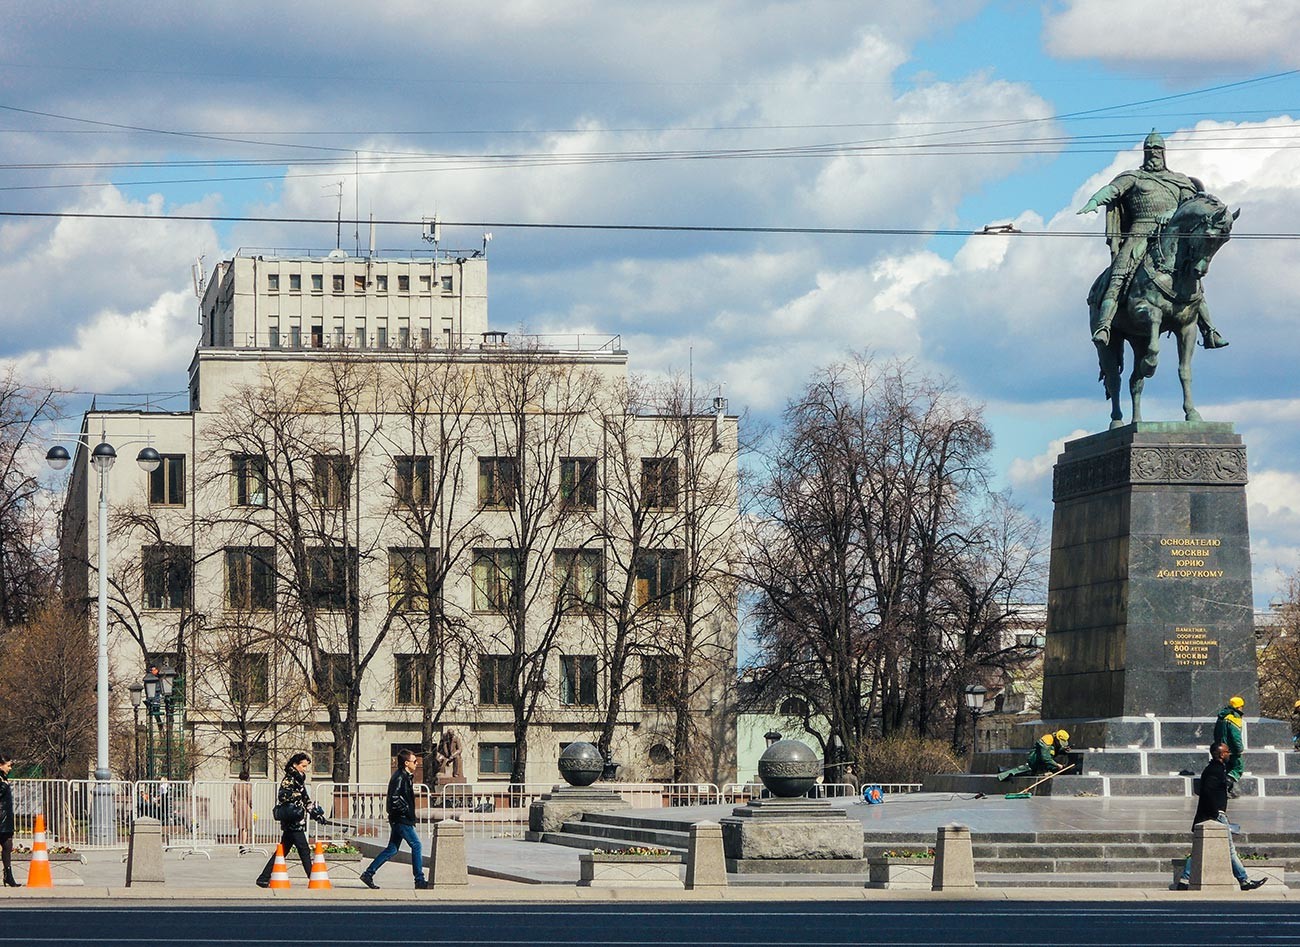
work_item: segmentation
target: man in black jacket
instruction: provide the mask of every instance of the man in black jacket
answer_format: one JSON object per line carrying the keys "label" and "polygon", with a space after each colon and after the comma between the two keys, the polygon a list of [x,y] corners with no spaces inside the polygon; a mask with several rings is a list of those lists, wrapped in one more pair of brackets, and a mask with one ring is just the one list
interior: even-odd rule
{"label": "man in black jacket", "polygon": [[[1236,852],[1231,833],[1231,826],[1226,815],[1229,782],[1226,764],[1231,752],[1228,746],[1220,741],[1210,747],[1210,761],[1201,774],[1197,809],[1194,817],[1193,826],[1208,821],[1217,821],[1229,827],[1228,837],[1232,871],[1243,891],[1253,890],[1264,884],[1267,879],[1250,879]],[[1185,863],[1182,874],[1176,886],[1177,890],[1188,890],[1190,885],[1191,861],[1190,856]]]}
{"label": "man in black jacket", "polygon": [[402,841],[406,841],[411,850],[415,889],[424,889],[428,887],[423,871],[422,847],[415,825],[416,806],[412,780],[416,764],[416,754],[408,749],[401,749],[397,755],[397,767],[388,785],[386,803],[387,813],[391,828],[388,846],[379,853],[371,864],[361,876],[362,882],[374,890],[379,888],[374,879],[375,872],[387,861],[397,853]]}

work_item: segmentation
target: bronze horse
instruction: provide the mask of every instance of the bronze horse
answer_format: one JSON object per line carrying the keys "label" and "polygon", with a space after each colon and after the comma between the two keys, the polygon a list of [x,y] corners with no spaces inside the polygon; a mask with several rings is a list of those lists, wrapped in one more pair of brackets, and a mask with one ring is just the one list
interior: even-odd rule
{"label": "bronze horse", "polygon": [[[1149,238],[1146,254],[1122,292],[1108,345],[1098,345],[1100,376],[1112,405],[1110,428],[1124,425],[1119,400],[1120,378],[1126,340],[1131,348],[1134,364],[1129,381],[1132,404],[1132,421],[1141,421],[1141,395],[1145,380],[1156,372],[1162,332],[1169,332],[1177,338],[1185,420],[1202,420],[1194,407],[1191,389],[1191,364],[1197,332],[1198,314],[1208,311],[1200,284],[1216,251],[1230,238],[1232,226],[1240,211],[1230,212],[1225,204],[1213,195],[1201,193],[1182,202],[1168,220]],[[1095,281],[1088,296],[1092,329],[1097,329],[1100,300],[1107,286],[1110,272],[1108,267]]]}

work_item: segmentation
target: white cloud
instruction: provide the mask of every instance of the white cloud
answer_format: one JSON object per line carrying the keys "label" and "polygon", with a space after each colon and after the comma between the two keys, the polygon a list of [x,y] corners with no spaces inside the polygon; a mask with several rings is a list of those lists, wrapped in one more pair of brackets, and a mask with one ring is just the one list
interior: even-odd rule
{"label": "white cloud", "polygon": [[1029,459],[1015,458],[1010,465],[1008,471],[1008,478],[1012,486],[1018,490],[1039,490],[1044,482],[1049,478],[1066,442],[1085,436],[1092,432],[1082,429],[1077,429],[1064,436],[1052,440],[1044,452]]}
{"label": "white cloud", "polygon": [[1063,0],[1060,9],[1045,12],[1044,39],[1049,53],[1066,58],[1094,58],[1120,64],[1142,65],[1179,63],[1200,68],[1217,65],[1242,65],[1254,70],[1266,62],[1290,67],[1300,63],[1300,21],[1292,4],[1275,0],[1183,0],[1174,7],[1163,0]]}

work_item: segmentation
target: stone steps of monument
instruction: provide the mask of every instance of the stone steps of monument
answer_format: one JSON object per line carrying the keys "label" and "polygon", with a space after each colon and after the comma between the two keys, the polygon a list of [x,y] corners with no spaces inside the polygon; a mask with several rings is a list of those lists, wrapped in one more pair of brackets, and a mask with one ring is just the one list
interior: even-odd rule
{"label": "stone steps of monument", "polygon": [[686,854],[685,846],[668,845],[662,842],[615,838],[607,836],[586,835],[565,830],[560,832],[546,832],[541,834],[538,840],[544,843],[588,851],[599,849],[615,851],[635,847],[648,847],[663,848],[675,854]]}
{"label": "stone steps of monument", "polygon": [[601,814],[590,813],[580,820],[566,821],[560,829],[562,834],[587,838],[604,839],[626,844],[685,849],[689,841],[689,831],[678,831],[660,828],[656,825],[616,824],[605,823],[588,817]]}
{"label": "stone steps of monument", "polygon": [[584,813],[583,823],[615,826],[642,827],[649,826],[660,830],[688,834],[693,822],[690,820],[658,817],[646,818],[634,809],[630,810],[601,811]]}

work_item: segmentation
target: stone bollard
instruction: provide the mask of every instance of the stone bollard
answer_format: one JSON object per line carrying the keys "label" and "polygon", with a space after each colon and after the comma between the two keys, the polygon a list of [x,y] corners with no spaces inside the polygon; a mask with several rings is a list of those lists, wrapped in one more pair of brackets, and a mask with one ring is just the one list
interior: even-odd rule
{"label": "stone bollard", "polygon": [[1205,821],[1194,826],[1189,889],[1216,892],[1225,892],[1237,889],[1238,884],[1232,873],[1229,847],[1230,843],[1228,826],[1218,821]]}
{"label": "stone bollard", "polygon": [[953,823],[938,829],[935,860],[931,887],[933,891],[971,889],[976,888],[974,870],[971,834],[968,826]]}
{"label": "stone bollard", "polygon": [[443,887],[468,885],[468,875],[463,824],[455,820],[443,820],[436,823],[433,828],[430,861],[429,883],[431,887]]}
{"label": "stone bollard", "polygon": [[721,824],[710,821],[702,821],[691,825],[689,833],[689,844],[686,866],[685,889],[691,889],[723,887],[728,885]]}
{"label": "stone bollard", "polygon": [[163,861],[162,826],[159,819],[147,818],[136,818],[131,830],[126,867],[126,887],[165,884]]}

